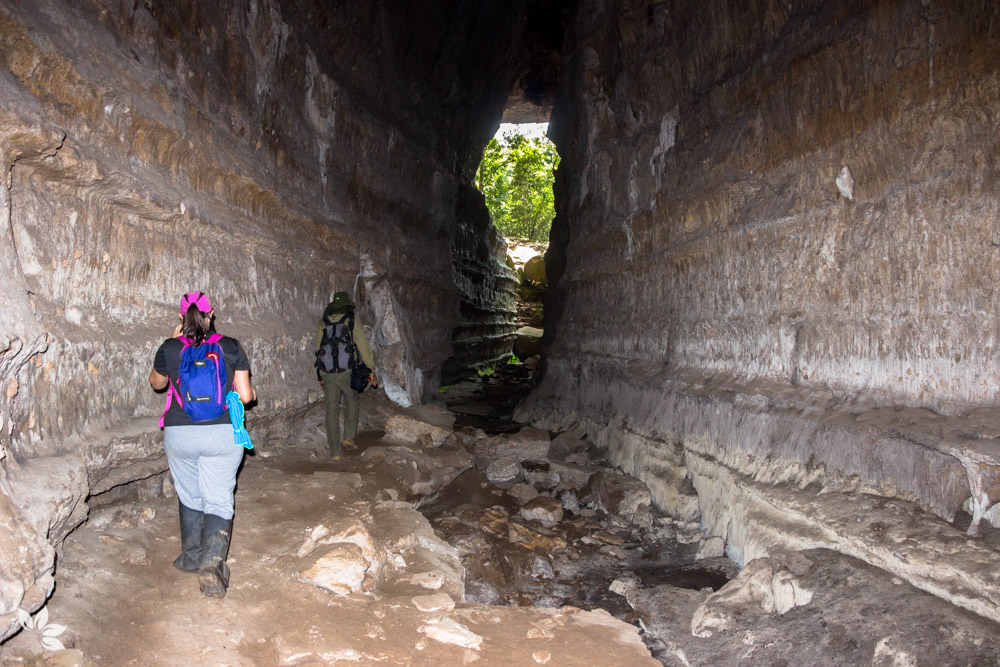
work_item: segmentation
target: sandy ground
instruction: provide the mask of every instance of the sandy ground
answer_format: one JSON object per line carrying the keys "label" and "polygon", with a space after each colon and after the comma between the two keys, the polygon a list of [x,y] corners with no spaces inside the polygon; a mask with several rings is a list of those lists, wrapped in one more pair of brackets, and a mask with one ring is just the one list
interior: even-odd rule
{"label": "sandy ground", "polygon": [[[225,599],[209,599],[199,593],[196,575],[180,572],[170,565],[179,552],[176,498],[164,498],[109,507],[92,512],[89,523],[68,537],[57,576],[58,587],[48,606],[49,622],[67,627],[58,637],[69,650],[58,653],[43,650],[38,633],[23,632],[0,649],[0,664],[79,665],[308,665],[343,662],[398,665],[486,664],[507,665],[655,665],[634,629],[601,612],[581,612],[573,608],[493,607],[460,603],[452,612],[420,612],[412,603],[413,596],[431,593],[400,578],[379,584],[374,591],[341,597],[295,578],[303,566],[296,553],[315,525],[370,518],[378,493],[394,484],[355,451],[336,464],[315,453],[320,443],[247,456],[238,480],[236,517],[230,558],[231,586]],[[429,639],[421,629],[445,615],[484,638],[478,651]],[[408,531],[431,531],[426,519],[413,510],[401,510],[386,540],[388,545]],[[363,449],[377,440],[377,433],[359,439]]]}

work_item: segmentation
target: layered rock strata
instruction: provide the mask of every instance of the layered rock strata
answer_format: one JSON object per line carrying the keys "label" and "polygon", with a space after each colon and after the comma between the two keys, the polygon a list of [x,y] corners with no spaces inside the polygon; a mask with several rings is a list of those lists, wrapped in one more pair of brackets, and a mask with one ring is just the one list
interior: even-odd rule
{"label": "layered rock strata", "polygon": [[[1000,258],[995,249],[997,123],[989,111],[1000,99],[998,8],[988,3],[751,2],[585,2],[577,11],[550,131],[563,157],[556,183],[557,215],[549,251],[544,380],[518,416],[552,428],[577,427],[611,448],[614,461],[647,482],[658,505],[686,518],[700,516],[710,533],[727,539],[727,553],[742,562],[782,545],[832,547],[898,573],[914,584],[991,618],[1000,618],[999,581],[981,566],[996,554],[948,524],[965,502],[972,511],[971,536],[999,494],[1000,424],[995,416],[997,323],[993,315]],[[848,506],[866,526],[870,506],[883,498],[902,503],[882,531],[861,535],[847,523]],[[964,584],[946,563],[954,557],[972,578]]]}
{"label": "layered rock strata", "polygon": [[[369,6],[262,1],[146,3],[44,0],[0,6],[0,278],[0,449],[3,540],[0,550],[0,640],[13,628],[16,608],[36,609],[51,589],[54,546],[83,517],[82,498],[167,469],[154,424],[163,401],[145,383],[154,350],[176,325],[176,303],[183,292],[198,288],[211,294],[220,331],[241,340],[251,360],[260,404],[248,417],[258,420],[316,399],[311,347],[317,318],[334,290],[352,292],[375,349],[380,378],[391,398],[408,405],[434,389],[465,299],[492,313],[504,312],[506,282],[492,288],[469,287],[492,261],[492,245],[468,247],[458,215],[482,215],[465,197],[478,144],[484,144],[516,74],[520,8],[449,2],[427,7],[395,1]],[[79,481],[67,499],[55,488],[44,511],[14,489],[45,484],[30,463],[39,457],[56,460]]]}

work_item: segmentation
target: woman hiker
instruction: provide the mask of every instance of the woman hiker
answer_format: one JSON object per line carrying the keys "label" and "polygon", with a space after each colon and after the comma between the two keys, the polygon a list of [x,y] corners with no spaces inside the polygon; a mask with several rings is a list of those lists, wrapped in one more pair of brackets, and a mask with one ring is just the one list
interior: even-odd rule
{"label": "woman hiker", "polygon": [[236,443],[229,411],[225,409],[225,393],[232,387],[244,405],[257,399],[250,380],[250,364],[238,340],[214,333],[213,321],[214,311],[208,296],[200,291],[183,295],[180,304],[180,321],[171,338],[164,341],[156,352],[149,382],[156,391],[167,389],[167,405],[159,423],[164,429],[164,446],[179,501],[182,554],[173,563],[181,571],[198,573],[201,592],[208,597],[224,597],[229,583],[229,569],[226,563],[231,538],[236,474],[245,449]]}

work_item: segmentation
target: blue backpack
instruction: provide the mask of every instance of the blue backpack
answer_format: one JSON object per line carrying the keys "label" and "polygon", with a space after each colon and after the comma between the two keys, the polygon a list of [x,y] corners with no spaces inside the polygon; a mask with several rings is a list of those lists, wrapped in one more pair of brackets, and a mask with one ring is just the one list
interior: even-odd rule
{"label": "blue backpack", "polygon": [[[219,343],[223,336],[219,334],[212,334],[199,345],[193,345],[189,339],[182,337],[177,338],[184,344],[180,356],[178,378],[170,386],[163,415],[170,409],[172,397],[176,397],[189,417],[196,422],[210,421],[221,417],[227,408],[225,398],[227,377],[224,354]],[[159,424],[163,426],[163,416]]]}

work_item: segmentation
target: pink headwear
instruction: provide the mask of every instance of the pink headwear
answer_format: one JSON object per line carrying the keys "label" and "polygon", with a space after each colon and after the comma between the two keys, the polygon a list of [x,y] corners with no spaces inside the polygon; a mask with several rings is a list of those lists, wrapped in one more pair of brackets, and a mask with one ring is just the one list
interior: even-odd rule
{"label": "pink headwear", "polygon": [[195,305],[200,312],[207,313],[212,310],[212,306],[209,297],[202,291],[186,293],[182,298],[180,304],[180,314],[185,315],[191,305]]}

